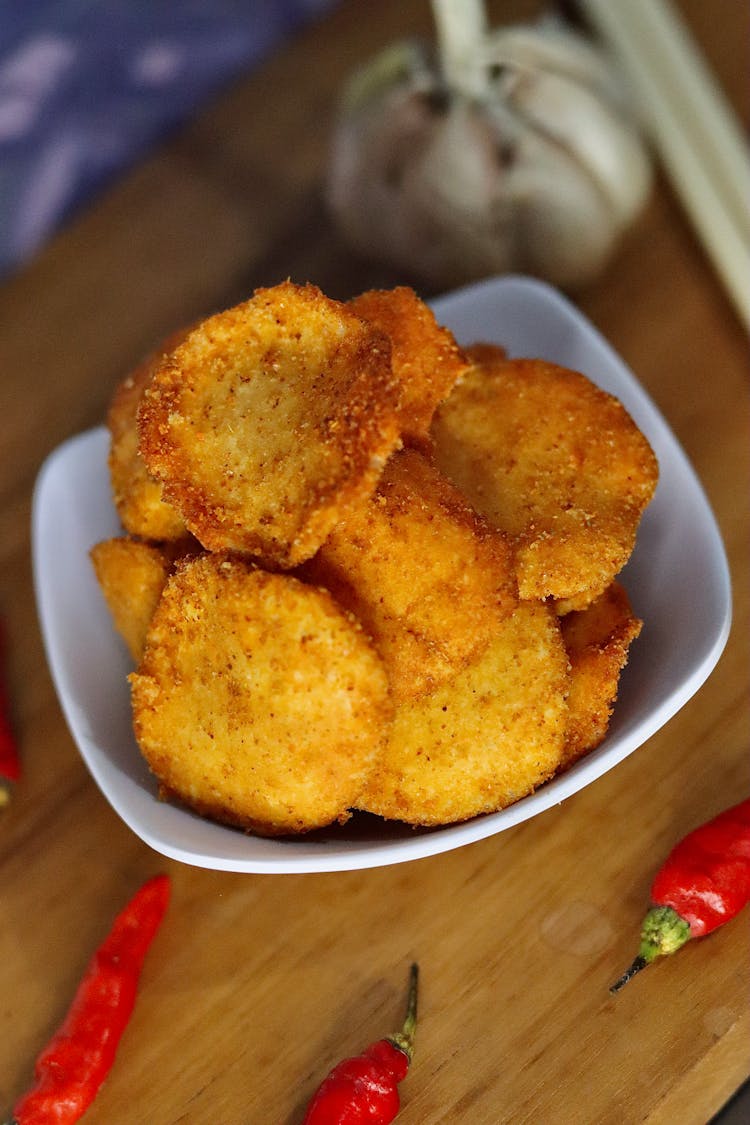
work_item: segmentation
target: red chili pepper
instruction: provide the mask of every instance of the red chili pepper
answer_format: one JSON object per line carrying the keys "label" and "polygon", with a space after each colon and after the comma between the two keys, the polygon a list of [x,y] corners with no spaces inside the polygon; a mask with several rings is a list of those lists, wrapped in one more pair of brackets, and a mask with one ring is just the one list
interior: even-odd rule
{"label": "red chili pepper", "polygon": [[77,1122],[93,1101],[113,1062],[119,1042],[133,1009],[139,977],[146,954],[163,918],[169,901],[170,883],[168,876],[158,875],[146,882],[117,917],[109,934],[97,950],[89,964],[62,1025],[36,1061],[34,1087],[17,1102],[10,1125],[70,1125]]}
{"label": "red chili pepper", "polygon": [[[20,760],[18,754],[17,746],[10,720],[10,708],[4,671],[5,651],[6,646],[4,625],[0,620],[0,779],[16,782],[21,776]],[[0,804],[4,803],[0,791]]]}
{"label": "red chili pepper", "polygon": [[302,1125],[387,1125],[395,1119],[400,1107],[398,1084],[405,1078],[412,1058],[417,1015],[418,965],[411,965],[406,1017],[401,1032],[370,1045],[361,1055],[343,1060],[331,1070],[318,1089],[307,1109]]}
{"label": "red chili pepper", "polygon": [[652,905],[644,920],[639,951],[631,966],[611,988],[611,992],[617,992],[638,972],[659,956],[673,953],[690,939],[706,935],[734,917],[750,900],[750,798],[730,808],[686,836],[671,852],[653,881],[650,898]]}

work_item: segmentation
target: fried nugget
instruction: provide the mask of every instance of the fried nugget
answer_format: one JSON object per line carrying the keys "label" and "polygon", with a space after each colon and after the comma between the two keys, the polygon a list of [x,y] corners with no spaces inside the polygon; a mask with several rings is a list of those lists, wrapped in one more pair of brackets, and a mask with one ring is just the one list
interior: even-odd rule
{"label": "fried nugget", "polygon": [[159,365],[139,409],[140,450],[150,472],[162,482],[165,496],[180,511],[188,527],[208,550],[230,549],[255,555],[267,565],[290,568],[312,555],[347,508],[371,495],[387,458],[400,442],[400,383],[391,370],[389,338],[313,286],[288,283],[256,291],[251,299],[202,323]]}
{"label": "fried nugget", "polygon": [[289,575],[264,572],[239,559],[220,554],[207,554],[181,565],[167,583],[151,623],[140,668],[130,676],[135,733],[143,755],[167,795],[174,797],[200,814],[265,835],[295,834],[347,819],[383,747],[391,712],[385,670],[359,624],[337,607],[330,595]]}
{"label": "fried nugget", "polygon": [[505,360],[484,346],[476,353],[466,350],[476,363],[437,411],[432,426],[437,463],[493,525],[509,534],[514,542],[520,597],[527,599],[573,599],[566,608],[580,608],[606,588],[631,555],[640,518],[655,489],[659,470],[651,446],[619,402],[579,373],[536,359]]}
{"label": "fried nugget", "polygon": [[402,701],[396,707],[391,736],[382,762],[375,770],[358,805],[361,809],[415,825],[434,826],[461,821],[480,814],[496,811],[527,795],[553,775],[560,762],[566,726],[567,660],[556,615],[542,603],[520,603],[513,615],[497,621],[492,643],[476,660],[437,690],[419,699]]}
{"label": "fried nugget", "polygon": [[141,658],[149,625],[169,575],[173,568],[173,559],[163,548],[128,537],[120,537],[99,542],[91,549],[90,556],[96,576],[116,629],[122,637],[135,664]]}
{"label": "fried nugget", "polygon": [[405,438],[420,444],[426,439],[431,419],[438,404],[446,399],[455,383],[468,368],[469,363],[448,329],[439,325],[430,309],[410,287],[401,286],[390,290],[370,290],[349,301],[349,307],[359,316],[385,333],[391,341],[393,369],[402,385],[401,422]]}
{"label": "fried nugget", "polygon": [[108,463],[114,503],[124,529],[132,535],[158,541],[179,539],[187,534],[183,520],[177,511],[163,497],[161,484],[150,475],[140,455],[138,447],[137,412],[145,389],[150,383],[160,360],[182,341],[187,333],[185,329],[170,336],[118,385],[112,398],[107,417],[107,423],[110,434],[110,446]]}
{"label": "fried nugget", "polygon": [[599,745],[606,735],[617,694],[620,675],[627,661],[630,644],[641,633],[642,621],[633,614],[625,589],[618,583],[614,583],[583,612],[573,612],[561,619],[561,630],[571,669],[571,682],[568,700],[569,711],[565,735],[565,747],[560,769],[567,768],[582,756]]}
{"label": "fried nugget", "polygon": [[391,457],[374,496],[337,525],[310,566],[312,576],[330,589],[343,606],[353,611],[371,635],[387,669],[394,699],[417,696],[453,675],[467,661],[489,643],[497,613],[510,614],[517,600],[511,551],[505,539],[476,514],[463,497],[423,455],[412,449],[404,449]]}

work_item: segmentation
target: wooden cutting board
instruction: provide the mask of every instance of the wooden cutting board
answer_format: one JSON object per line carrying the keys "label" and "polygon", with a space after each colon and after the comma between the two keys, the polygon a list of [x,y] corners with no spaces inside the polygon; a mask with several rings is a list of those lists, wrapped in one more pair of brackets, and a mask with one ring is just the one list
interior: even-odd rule
{"label": "wooden cutting board", "polygon": [[[567,802],[496,837],[441,856],[372,871],[300,876],[237,875],[183,866],[154,853],[123,825],[90,779],[65,726],[46,668],[33,597],[29,547],[31,490],[43,457],[65,437],[100,421],[115,383],[165,332],[286,277],[314,281],[335,297],[400,280],[348,257],[333,232],[320,198],[328,125],[337,90],[350,67],[399,34],[428,31],[428,5],[394,0],[345,0],[335,12],[234,88],[77,218],[23,271],[0,288],[0,605],[9,634],[8,676],[25,773],[0,821],[0,1115],[30,1080],[33,1060],[63,1015],[80,974],[117,910],[147,876],[162,869],[173,877],[173,903],[146,965],[140,997],[111,1076],[85,1120],[92,1124],[297,1125],[310,1094],[331,1064],[400,1024],[409,961],[419,959],[423,981],[417,1055],[403,1090],[403,1124],[623,1125],[706,1122],[750,1073],[748,914],[641,975],[615,999],[607,989],[634,953],[652,874],[683,833],[748,794],[748,463],[747,360],[745,336],[671,193],[663,181],[606,273],[575,300],[630,364],[669,421],[703,482],[726,544],[734,586],[734,626],[714,674],[683,710],[629,759]],[[737,109],[745,109],[743,4],[680,4]],[[507,3],[497,18],[510,19],[536,11],[532,3]]]}

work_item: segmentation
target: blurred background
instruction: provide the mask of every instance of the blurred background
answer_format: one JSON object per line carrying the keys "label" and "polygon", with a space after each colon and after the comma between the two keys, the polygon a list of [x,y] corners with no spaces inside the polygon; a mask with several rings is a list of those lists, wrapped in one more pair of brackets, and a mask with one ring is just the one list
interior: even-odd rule
{"label": "blurred background", "polygon": [[[381,213],[396,214],[387,178],[393,169],[360,167],[343,190],[349,197],[333,218],[324,180],[339,100],[350,76],[397,41],[441,42],[438,10],[477,11],[476,1],[427,0],[417,5],[390,0],[352,6],[329,0],[18,0],[0,6],[0,280],[10,276],[113,182],[138,166],[130,191],[145,176],[144,161],[166,139],[174,139],[161,158],[173,164],[163,181],[179,188],[174,207],[205,212],[201,193],[207,168],[224,194],[214,238],[243,242],[248,269],[229,298],[297,271],[299,281],[313,258],[320,272],[320,243],[326,238],[337,261],[316,281],[336,296],[367,284],[418,283],[428,295],[491,273],[514,271],[536,274],[565,289],[599,278],[627,234],[650,199],[649,168],[633,169],[639,157],[630,139],[617,136],[626,119],[594,62],[582,64],[579,87],[557,98],[554,88],[560,56],[550,60],[538,42],[490,48],[532,70],[537,85],[525,93],[504,64],[495,67],[500,79],[472,150],[469,129],[451,109],[461,145],[444,142],[451,130],[424,126],[411,145],[406,111],[388,105],[382,117],[403,125],[366,138],[372,151],[411,152],[426,144],[428,168],[409,167],[412,179],[401,194],[402,219],[380,223]],[[654,101],[623,69],[599,34],[609,18],[603,1],[488,0],[489,25],[570,26],[595,43],[616,81],[623,80],[631,112]],[[731,207],[744,213],[722,235],[722,271],[741,275],[745,264],[729,246],[747,226],[747,209],[729,165]],[[702,73],[683,75],[684,88],[670,89],[669,57],[659,62],[665,92],[681,107],[685,90],[708,103],[715,92],[737,101],[736,90],[704,89]],[[477,227],[474,248],[465,241],[447,249],[448,263],[431,261],[429,252],[444,230]],[[307,102],[301,106],[289,81],[290,62],[277,75],[274,57],[283,49],[307,74]],[[499,244],[484,253],[494,216],[504,207],[512,247]],[[699,41],[714,19],[709,6],[691,4],[691,26]],[[363,56],[342,59],[329,44],[353,40],[352,26],[360,28]],[[255,113],[243,135],[227,131],[227,121],[241,113],[245,97]],[[655,9],[647,18],[657,29],[663,0],[647,5],[633,0],[632,11]],[[709,87],[717,70],[740,76],[736,63],[723,68],[707,57]],[[679,27],[668,30],[664,48],[684,48]],[[264,232],[251,225],[256,200],[266,215]],[[690,181],[681,164],[670,173],[673,187]],[[383,174],[381,198],[362,190]],[[517,197],[530,193],[534,214],[524,213]],[[255,107],[259,89],[268,109],[259,121]],[[132,236],[149,239],[147,203],[141,229]],[[430,214],[431,202],[452,179],[456,181]],[[664,143],[658,143],[661,170],[670,170]],[[459,192],[470,201],[464,215],[454,205]],[[607,207],[593,222],[604,184]],[[710,148],[697,152],[703,164],[715,163]],[[581,263],[588,254],[588,268],[571,273],[571,262]],[[648,41],[652,28],[643,24],[634,31]],[[697,211],[706,215],[712,208],[698,198]],[[711,34],[712,50],[720,49],[722,36]],[[466,277],[450,263],[468,262]],[[683,123],[693,118],[693,108],[685,104]],[[424,216],[423,231],[405,246]],[[725,40],[723,46],[736,54],[741,48]],[[643,123],[633,112],[636,134]]]}
{"label": "blurred background", "polygon": [[115,177],[239,75],[250,70],[301,28],[334,5],[333,0],[22,0],[0,4],[0,277],[8,275],[35,251],[69,217]]}

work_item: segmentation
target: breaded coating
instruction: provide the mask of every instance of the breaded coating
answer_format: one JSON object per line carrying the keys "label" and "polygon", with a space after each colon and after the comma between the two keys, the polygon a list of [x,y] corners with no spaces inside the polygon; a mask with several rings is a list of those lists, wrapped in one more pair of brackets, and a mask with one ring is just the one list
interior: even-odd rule
{"label": "breaded coating", "polygon": [[656,488],[658,468],[653,451],[622,405],[581,374],[539,359],[509,359],[500,346],[484,342],[462,349],[410,287],[368,291],[345,303],[328,299],[316,286],[286,282],[168,338],[116,388],[108,414],[111,490],[126,535],[96,544],[89,554],[111,617],[138,669],[129,675],[134,735],[163,797],[215,821],[264,836],[293,836],[347,821],[355,809],[415,826],[438,827],[501,810],[531,793],[601,743],[607,733],[629,647],[643,626],[615,578],[632,552],[639,521]]}
{"label": "breaded coating", "polygon": [[429,695],[397,704],[390,741],[382,764],[374,772],[358,807],[390,819],[402,820],[414,825],[435,826],[461,821],[480,814],[494,812],[526,796],[555,773],[561,758],[566,724],[567,660],[556,615],[542,603],[520,603],[514,614],[497,622],[493,642],[475,661]]}
{"label": "breaded coating", "polygon": [[370,496],[387,458],[400,442],[399,414],[400,384],[391,369],[389,339],[343,305],[324,296],[316,286],[287,283],[256,291],[251,299],[198,325],[175,351],[161,361],[139,409],[140,449],[150,472],[163,483],[165,497],[180,511],[188,527],[207,549],[248,552],[268,565],[289,568],[312,555],[348,507]]}
{"label": "breaded coating", "polygon": [[558,599],[552,599],[551,603],[557,614],[562,617],[575,611],[583,611],[595,602],[609,587],[610,583],[603,580],[597,587],[587,588],[568,598]]}
{"label": "breaded coating", "polygon": [[630,644],[640,633],[643,623],[633,614],[625,589],[618,583],[614,583],[583,612],[573,612],[561,619],[561,630],[571,669],[571,685],[568,699],[569,709],[561,769],[568,767],[585,754],[600,744],[606,735],[617,694],[620,675],[627,661]]}
{"label": "breaded coating", "polygon": [[165,796],[175,797],[201,815],[265,835],[295,834],[347,819],[382,751],[391,713],[385,670],[360,626],[337,606],[327,592],[306,585],[289,575],[264,572],[236,557],[207,553],[180,566],[167,583],[151,623],[142,662],[130,678],[135,732],[141,749]]}
{"label": "breaded coating", "polygon": [[183,520],[175,508],[163,499],[161,484],[150,475],[139,453],[138,444],[137,413],[145,388],[149,385],[159,361],[185,338],[185,329],[170,336],[118,385],[112,398],[107,417],[107,423],[110,434],[109,469],[114,503],[123,527],[130,534],[157,541],[178,539],[187,534]]}
{"label": "breaded coating", "polygon": [[172,557],[160,547],[128,537],[120,537],[99,542],[91,549],[90,556],[96,576],[111,615],[114,626],[125,642],[133,661],[137,664],[141,657],[148,628],[168,577],[174,567]]}
{"label": "breaded coating", "polygon": [[595,386],[585,375],[540,360],[496,358],[484,344],[476,354],[466,349],[475,364],[436,413],[432,427],[437,463],[487,519],[514,540],[520,596],[525,599],[577,599],[564,608],[578,608],[601,593],[625,564],[632,551],[640,518],[656,487],[659,467],[650,445],[618,400]]}
{"label": "breaded coating", "polygon": [[438,324],[432,311],[411,288],[402,286],[387,290],[370,290],[352,299],[348,305],[356,314],[385,333],[391,341],[393,370],[402,384],[401,423],[405,439],[421,443],[426,439],[435,407],[447,398],[453,386],[469,367],[469,363],[448,329]]}
{"label": "breaded coating", "polygon": [[333,591],[338,601],[356,614],[373,639],[387,669],[394,699],[417,696],[446,680],[490,642],[497,613],[510,614],[518,601],[511,552],[506,540],[477,515],[461,495],[422,454],[413,449],[403,449],[390,459],[375,495],[338,524],[310,566],[312,576]]}

